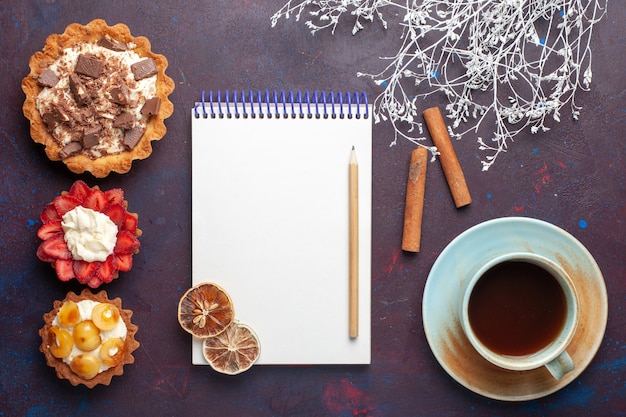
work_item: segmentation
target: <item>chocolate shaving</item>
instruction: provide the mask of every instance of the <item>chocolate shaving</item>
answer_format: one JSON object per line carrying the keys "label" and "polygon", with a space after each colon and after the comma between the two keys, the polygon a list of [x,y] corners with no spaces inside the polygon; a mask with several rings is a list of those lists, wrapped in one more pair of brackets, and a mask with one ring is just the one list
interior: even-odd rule
{"label": "chocolate shaving", "polygon": [[110,90],[111,101],[117,104],[125,106],[129,104],[129,95],[128,88],[124,85],[119,86],[121,87],[116,87]]}
{"label": "chocolate shaving", "polygon": [[134,116],[128,112],[124,112],[114,118],[113,125],[114,128],[131,129],[134,125],[136,120]]}
{"label": "chocolate shaving", "polygon": [[82,124],[83,123],[87,123],[88,120],[94,117],[95,114],[93,109],[90,107],[83,107],[74,112],[74,115],[77,121],[78,121]]}
{"label": "chocolate shaving", "polygon": [[42,118],[48,129],[49,130],[53,130],[59,122],[54,112],[50,111],[51,112],[46,112],[42,114]]}
{"label": "chocolate shaving", "polygon": [[122,42],[112,38],[108,35],[106,35],[98,41],[97,44],[98,45],[111,50],[119,52],[128,50],[128,45]]}
{"label": "chocolate shaving", "polygon": [[56,126],[62,123],[70,120],[70,118],[63,106],[60,104],[53,107],[48,111],[42,114],[42,118],[44,122],[47,126],[49,130],[53,130]]}
{"label": "chocolate shaving", "polygon": [[86,127],[83,131],[83,135],[81,139],[83,149],[84,148],[91,148],[99,143],[99,138],[102,128],[99,126],[95,126],[91,127]]}
{"label": "chocolate shaving", "polygon": [[46,69],[41,73],[37,79],[38,84],[44,87],[53,87],[58,83],[60,79],[59,78],[54,71],[50,70],[51,69]]}
{"label": "chocolate shaving", "polygon": [[101,75],[103,68],[103,62],[95,57],[88,55],[82,54],[78,57],[74,72],[93,78],[97,78]]}
{"label": "chocolate shaving", "polygon": [[65,122],[69,122],[71,119],[70,115],[72,110],[68,108],[66,104],[68,103],[64,100],[60,100],[58,104],[54,107],[54,110],[56,114],[58,119],[61,123]]}
{"label": "chocolate shaving", "polygon": [[59,153],[59,158],[64,159],[75,154],[76,154],[81,151],[82,147],[80,143],[75,141],[71,141],[71,142],[64,146]]}
{"label": "chocolate shaving", "polygon": [[160,97],[152,97],[145,102],[141,110],[140,111],[141,114],[150,117],[158,114],[160,107],[161,101]]}
{"label": "chocolate shaving", "polygon": [[79,76],[75,74],[70,74],[69,81],[70,89],[73,95],[74,99],[79,106],[86,106],[90,101],[90,97],[86,89]]}
{"label": "chocolate shaving", "polygon": [[146,58],[131,65],[131,71],[133,72],[135,80],[140,80],[157,74],[157,67],[155,61],[151,58]]}
{"label": "chocolate shaving", "polygon": [[63,123],[62,116],[56,110],[52,110],[41,115],[43,120],[46,125],[47,129],[50,133],[53,133],[57,127]]}
{"label": "chocolate shaving", "polygon": [[127,148],[132,149],[137,145],[144,133],[144,129],[140,126],[137,126],[133,128],[125,131],[124,136],[123,143]]}

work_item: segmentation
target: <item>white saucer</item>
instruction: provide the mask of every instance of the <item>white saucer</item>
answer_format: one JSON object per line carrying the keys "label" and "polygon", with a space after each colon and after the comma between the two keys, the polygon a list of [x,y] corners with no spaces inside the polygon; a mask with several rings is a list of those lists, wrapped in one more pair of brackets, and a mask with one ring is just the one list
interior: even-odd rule
{"label": "white saucer", "polygon": [[[508,401],[519,401],[535,399],[548,395],[562,388],[574,380],[590,363],[602,342],[606,326],[608,311],[606,287],[601,272],[592,256],[582,244],[567,232],[547,222],[523,217],[505,217],[484,222],[467,230],[455,238],[442,252],[433,265],[425,286],[422,306],[425,334],[434,355],[440,364],[454,379],[467,388],[486,397]],[[508,371],[491,364],[478,354],[464,335],[458,318],[461,289],[465,280],[470,278],[485,261],[494,256],[514,251],[530,252],[542,255],[558,263],[567,272],[574,282],[579,296],[580,318],[578,329],[568,350],[576,368],[560,380],[556,381],[544,367],[528,371]]]}

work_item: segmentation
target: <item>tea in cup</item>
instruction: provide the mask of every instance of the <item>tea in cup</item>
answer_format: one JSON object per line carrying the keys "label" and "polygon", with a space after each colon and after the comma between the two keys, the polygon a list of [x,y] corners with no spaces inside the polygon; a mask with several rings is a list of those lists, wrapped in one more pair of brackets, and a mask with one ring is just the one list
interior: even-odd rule
{"label": "tea in cup", "polygon": [[563,268],[553,261],[537,254],[519,252],[496,257],[481,267],[469,281],[463,293],[461,323],[464,331],[474,348],[488,361],[504,369],[519,371],[534,369],[545,366],[556,380],[560,379],[575,367],[566,350],[574,336],[578,321],[578,304],[576,291],[571,279]]}

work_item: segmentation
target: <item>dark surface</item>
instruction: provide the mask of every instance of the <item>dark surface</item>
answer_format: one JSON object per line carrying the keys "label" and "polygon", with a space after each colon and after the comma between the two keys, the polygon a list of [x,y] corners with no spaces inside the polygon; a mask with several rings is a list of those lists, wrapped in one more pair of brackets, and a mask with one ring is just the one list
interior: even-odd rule
{"label": "dark surface", "polygon": [[[399,33],[374,23],[354,37],[350,33],[352,22],[341,23],[334,35],[324,31],[312,36],[302,21],[282,20],[275,29],[270,27],[270,16],[283,5],[283,1],[186,1],[160,6],[158,2],[77,2],[46,0],[23,2],[2,2],[0,9],[0,163],[2,167],[0,264],[1,314],[0,416],[76,415],[145,416],[499,416],[561,415],[566,416],[617,416],[626,414],[626,287],[624,262],[626,225],[625,140],[626,2],[610,1],[608,15],[596,26],[592,43],[594,76],[591,91],[578,94],[576,103],[584,107],[577,123],[566,116],[545,135],[522,134],[488,172],[481,172],[480,153],[471,134],[455,144],[474,201],[468,208],[455,209],[438,162],[428,167],[421,252],[413,256],[400,250],[405,187],[411,144],[405,140],[390,148],[393,130],[385,122],[374,126],[372,274],[372,362],[371,366],[255,367],[238,377],[226,377],[190,364],[190,339],[176,321],[177,300],[191,284],[190,219],[190,108],[202,89],[364,90],[373,99],[381,90],[370,81],[355,76],[358,71],[375,72],[383,67],[379,56],[395,54]],[[590,250],[603,272],[609,295],[609,317],[605,338],[594,360],[578,379],[560,391],[542,399],[521,403],[507,403],[487,399],[468,391],[447,375],[432,355],[422,328],[421,299],[426,278],[438,254],[458,234],[483,220],[514,215],[543,219],[569,231]],[[86,23],[95,18],[128,24],[133,34],[150,38],[153,51],[169,57],[168,73],[177,86],[171,97],[175,107],[166,138],[155,144],[151,158],[135,163],[129,175],[112,175],[102,180],[72,174],[61,164],[48,161],[41,146],[32,143],[21,109],[24,97],[19,84],[28,71],[28,58],[43,47],[47,35],[62,32],[70,22]],[[57,281],[52,270],[36,258],[38,217],[42,207],[79,177],[104,189],[122,186],[144,232],[133,269],[105,287],[111,297],[122,297],[125,308],[133,309],[141,346],[122,377],[115,377],[109,387],[100,386],[90,390],[58,380],[38,349],[42,315],[51,309],[53,301],[82,287]],[[445,104],[442,97],[433,97],[423,107]]]}

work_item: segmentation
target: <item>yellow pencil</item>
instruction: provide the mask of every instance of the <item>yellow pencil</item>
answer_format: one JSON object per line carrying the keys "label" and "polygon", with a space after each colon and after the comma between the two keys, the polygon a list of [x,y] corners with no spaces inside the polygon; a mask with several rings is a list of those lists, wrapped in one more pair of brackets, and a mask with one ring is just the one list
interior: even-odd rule
{"label": "yellow pencil", "polygon": [[349,334],[350,338],[356,338],[358,335],[358,165],[356,157],[356,152],[353,145],[350,157],[349,168]]}

